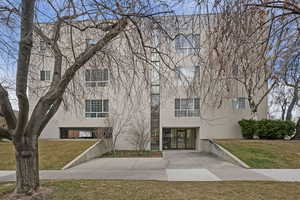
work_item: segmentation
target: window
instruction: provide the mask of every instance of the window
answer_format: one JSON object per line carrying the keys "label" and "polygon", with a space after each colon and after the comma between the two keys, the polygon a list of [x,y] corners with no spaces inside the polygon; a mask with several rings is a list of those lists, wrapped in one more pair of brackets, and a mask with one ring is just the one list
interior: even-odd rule
{"label": "window", "polygon": [[151,94],[160,94],[160,86],[158,85],[152,85],[151,88]]}
{"label": "window", "polygon": [[188,35],[178,35],[175,39],[175,45],[176,53],[187,53],[185,54],[193,53],[197,50],[199,50],[200,46],[200,35],[198,34],[190,34]]}
{"label": "window", "polygon": [[239,71],[238,66],[239,65],[233,65],[232,68],[232,73],[233,77],[236,77],[238,74],[238,69]]}
{"label": "window", "polygon": [[107,85],[108,83],[109,76],[108,71],[108,69],[87,69],[85,72],[85,76],[86,86],[89,87],[103,87]]}
{"label": "window", "polygon": [[176,69],[177,79],[184,82],[190,82],[194,80],[199,79],[200,71],[200,67],[198,66],[193,66],[191,67],[179,67]]}
{"label": "window", "polygon": [[200,116],[200,98],[183,98],[181,99],[177,98],[179,99],[175,99],[175,117],[196,117]]}
{"label": "window", "polygon": [[40,71],[40,80],[43,81],[49,81],[50,79],[50,71],[47,71],[44,70]]}
{"label": "window", "polygon": [[39,48],[40,52],[45,52],[47,44],[44,40],[40,40]]}
{"label": "window", "polygon": [[86,47],[90,46],[91,45],[95,45],[97,42],[97,40],[90,39],[86,39]]}
{"label": "window", "polygon": [[242,97],[236,97],[238,98],[233,98],[232,103],[234,109],[245,109],[246,107],[246,98]]}
{"label": "window", "polygon": [[107,99],[105,100],[86,100],[85,103],[85,117],[90,118],[97,118],[108,117],[109,109],[109,103]]}

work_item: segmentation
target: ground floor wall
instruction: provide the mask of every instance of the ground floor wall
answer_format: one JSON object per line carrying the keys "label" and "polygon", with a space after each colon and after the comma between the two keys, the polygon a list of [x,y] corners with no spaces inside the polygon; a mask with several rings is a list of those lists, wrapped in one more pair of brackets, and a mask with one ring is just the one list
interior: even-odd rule
{"label": "ground floor wall", "polygon": [[[49,122],[45,128],[42,132],[41,138],[46,139],[67,139],[68,137],[65,137],[65,132],[69,130],[69,139],[79,139],[90,138],[90,136],[82,134],[86,131],[91,131],[94,138],[101,138],[105,137],[107,140],[108,134],[101,134],[102,132],[106,133],[109,131],[113,132],[111,127],[106,127],[108,126],[103,119],[87,119],[81,118],[75,119],[74,115],[73,117],[68,119],[68,115],[64,116],[60,115],[58,116],[54,116]],[[133,129],[133,125],[128,124],[126,128],[122,130],[111,135],[111,138],[116,139],[115,144],[115,148],[118,150],[134,150],[138,148],[137,141],[138,143],[136,130]],[[146,133],[144,136],[144,141],[146,150],[150,150],[150,134],[149,127],[144,127]],[[97,136],[100,132],[99,137]]]}

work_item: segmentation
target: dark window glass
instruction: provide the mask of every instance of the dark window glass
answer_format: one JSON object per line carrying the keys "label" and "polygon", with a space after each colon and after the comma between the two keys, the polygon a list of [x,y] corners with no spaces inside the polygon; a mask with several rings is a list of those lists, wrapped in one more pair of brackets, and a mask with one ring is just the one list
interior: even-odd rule
{"label": "dark window glass", "polygon": [[175,99],[175,109],[180,109],[180,99]]}
{"label": "dark window glass", "polygon": [[195,98],[194,101],[194,109],[200,109],[200,98]]}
{"label": "dark window glass", "polygon": [[87,81],[91,81],[90,72],[90,70],[86,70],[85,73],[85,80]]}
{"label": "dark window glass", "polygon": [[103,112],[108,112],[109,110],[109,104],[108,100],[103,100]]}
{"label": "dark window glass", "polygon": [[43,70],[41,71],[40,72],[40,80],[43,81],[50,80],[50,71],[47,71]]}

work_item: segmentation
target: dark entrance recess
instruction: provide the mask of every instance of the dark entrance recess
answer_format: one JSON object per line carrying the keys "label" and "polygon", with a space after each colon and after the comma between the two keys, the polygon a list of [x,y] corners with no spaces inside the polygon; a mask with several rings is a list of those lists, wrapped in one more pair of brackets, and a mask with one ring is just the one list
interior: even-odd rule
{"label": "dark entrance recess", "polygon": [[184,150],[184,149],[188,150],[192,150],[195,149],[196,145],[196,128],[164,128],[163,131],[163,148],[164,150],[179,149]]}

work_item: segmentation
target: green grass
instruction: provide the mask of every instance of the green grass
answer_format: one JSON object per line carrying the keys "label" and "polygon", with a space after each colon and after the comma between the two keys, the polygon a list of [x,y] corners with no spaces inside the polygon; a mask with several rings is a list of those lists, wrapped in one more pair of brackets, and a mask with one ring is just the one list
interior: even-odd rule
{"label": "green grass", "polygon": [[[42,182],[42,187],[47,187],[52,189],[52,191],[45,200],[130,200],[211,200],[291,200],[300,199],[300,183],[268,182],[245,182],[241,181],[229,182],[174,182],[152,181],[130,181],[108,180],[73,180],[71,181],[50,181]],[[0,185],[0,199],[3,199],[5,194],[12,191],[12,186]]]}
{"label": "green grass", "polygon": [[293,169],[300,168],[300,141],[294,141],[272,140],[217,140],[218,145],[219,144],[228,150],[251,167],[254,168],[275,168],[273,169],[280,168],[286,168]]}
{"label": "green grass", "polygon": [[142,151],[124,150],[120,150],[113,152],[109,152],[103,155],[102,157],[115,157],[113,158],[121,157],[125,158],[126,157],[162,157],[162,153],[158,151]]}
{"label": "green grass", "polygon": [[[44,170],[47,169],[49,170],[60,169],[65,165],[72,160],[90,146],[96,142],[89,140],[85,141],[81,140],[76,141],[72,140],[73,141],[59,140],[39,140],[39,151],[40,169]],[[0,170],[15,170],[15,161],[14,148],[11,142],[0,142]]]}

